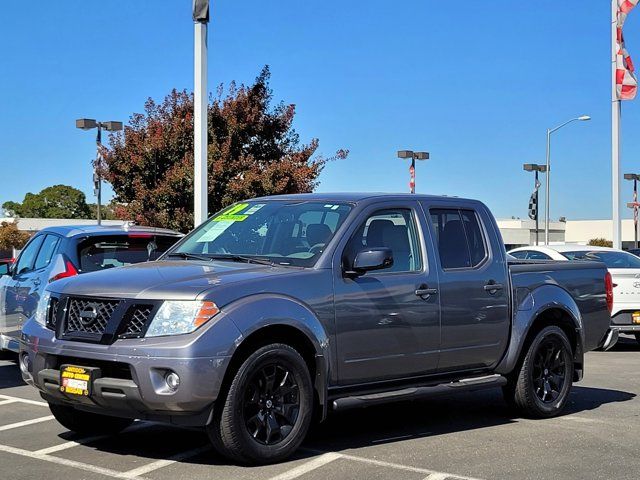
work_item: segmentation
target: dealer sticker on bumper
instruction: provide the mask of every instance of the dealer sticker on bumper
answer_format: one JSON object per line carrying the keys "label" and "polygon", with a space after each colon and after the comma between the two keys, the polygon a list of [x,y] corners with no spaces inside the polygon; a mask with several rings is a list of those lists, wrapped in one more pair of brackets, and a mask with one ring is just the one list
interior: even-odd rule
{"label": "dealer sticker on bumper", "polygon": [[87,396],[90,394],[91,377],[91,372],[83,367],[68,365],[63,365],[61,369],[60,388],[61,392],[74,395]]}

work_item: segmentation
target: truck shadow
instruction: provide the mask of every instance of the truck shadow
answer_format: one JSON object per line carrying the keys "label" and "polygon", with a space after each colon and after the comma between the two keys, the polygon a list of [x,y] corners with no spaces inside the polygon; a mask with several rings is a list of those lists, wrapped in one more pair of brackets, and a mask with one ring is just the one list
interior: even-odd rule
{"label": "truck shadow", "polygon": [[10,352],[0,352],[0,360],[4,361],[0,365],[0,390],[26,385],[22,378],[19,368],[17,364],[18,358],[17,354]]}
{"label": "truck shadow", "polygon": [[[332,450],[350,449],[426,437],[431,437],[497,426],[517,423],[523,419],[506,405],[499,389],[477,392],[471,392],[449,397],[441,397],[418,402],[392,404],[350,411],[334,415],[314,430],[306,443],[309,448],[324,450],[330,445]],[[570,399],[563,416],[570,415],[596,409],[605,404],[632,400],[637,395],[633,393],[608,389],[574,386]],[[547,419],[540,422],[553,422],[557,419]]]}

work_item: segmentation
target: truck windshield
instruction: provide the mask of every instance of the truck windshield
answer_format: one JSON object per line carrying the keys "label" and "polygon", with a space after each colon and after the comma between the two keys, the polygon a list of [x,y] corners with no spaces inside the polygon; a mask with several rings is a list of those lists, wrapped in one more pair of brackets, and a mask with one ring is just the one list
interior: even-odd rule
{"label": "truck windshield", "polygon": [[350,204],[312,201],[295,202],[270,200],[261,202],[251,201],[236,204],[216,214],[186,237],[169,255],[182,255],[185,259],[189,254],[215,259],[243,260],[252,259],[269,260],[275,264],[308,267],[314,265],[320,255],[351,210]]}
{"label": "truck windshield", "polygon": [[570,260],[591,260],[603,262],[608,268],[640,268],[640,258],[626,252],[606,251],[576,251],[574,252],[562,252],[563,255]]}

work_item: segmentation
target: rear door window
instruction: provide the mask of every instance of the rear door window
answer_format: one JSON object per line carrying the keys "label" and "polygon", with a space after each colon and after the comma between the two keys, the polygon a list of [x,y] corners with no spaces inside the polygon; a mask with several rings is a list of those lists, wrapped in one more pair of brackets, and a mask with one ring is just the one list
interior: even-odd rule
{"label": "rear door window", "polygon": [[149,261],[156,259],[178,241],[178,237],[172,236],[148,234],[130,234],[124,235],[91,236],[81,241],[78,246],[78,255],[80,263],[80,270],[84,273]]}
{"label": "rear door window", "polygon": [[35,263],[34,270],[38,270],[47,267],[50,263],[54,255],[58,249],[58,246],[60,242],[60,237],[54,235],[48,234],[45,238],[40,249],[37,257]]}
{"label": "rear door window", "polygon": [[471,210],[447,209],[431,209],[430,214],[437,242],[442,269],[467,268],[472,268],[481,264],[487,256],[487,248],[483,233],[476,213]]}

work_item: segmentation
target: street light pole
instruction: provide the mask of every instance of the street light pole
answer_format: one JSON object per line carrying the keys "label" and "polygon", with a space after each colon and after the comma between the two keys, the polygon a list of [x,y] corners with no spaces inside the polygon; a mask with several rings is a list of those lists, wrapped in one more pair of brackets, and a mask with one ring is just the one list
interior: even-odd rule
{"label": "street light pole", "polygon": [[99,122],[94,119],[76,119],[76,128],[84,130],[97,129],[96,144],[97,150],[96,155],[96,159],[93,163],[94,171],[93,176],[94,190],[94,194],[97,198],[97,224],[101,225],[102,220],[101,209],[101,177],[103,165],[102,148],[102,130],[111,131],[120,131],[124,128],[122,122],[115,121]]}
{"label": "street light pole", "polygon": [[193,0],[194,40],[194,227],[198,226],[205,221],[208,215],[208,170],[207,166],[208,150],[208,133],[207,110],[208,103],[207,94],[207,25],[209,21],[209,0]]}
{"label": "street light pole", "polygon": [[402,159],[411,158],[411,163],[409,171],[410,173],[410,180],[409,184],[410,188],[410,193],[415,194],[415,160],[425,160],[429,159],[429,152],[416,152],[409,150],[402,150],[397,152],[397,157]]}
{"label": "street light pole", "polygon": [[591,119],[591,117],[584,115],[569,120],[558,126],[552,129],[547,129],[546,148],[546,174],[545,217],[545,244],[549,246],[549,229],[550,207],[550,161],[551,139],[551,134],[565,126],[575,121],[587,121]]}

